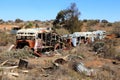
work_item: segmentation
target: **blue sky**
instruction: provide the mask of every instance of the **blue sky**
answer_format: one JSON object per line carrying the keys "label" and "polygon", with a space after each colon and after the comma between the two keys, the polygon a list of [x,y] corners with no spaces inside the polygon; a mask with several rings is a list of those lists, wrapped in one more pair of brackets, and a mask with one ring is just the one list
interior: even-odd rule
{"label": "blue sky", "polygon": [[81,20],[86,19],[101,19],[99,20],[105,19],[111,22],[118,21],[120,21],[120,0],[0,0],[0,18],[4,20],[16,20],[14,19],[19,18],[23,20],[39,20],[43,21],[48,20],[55,19],[56,16],[59,11],[65,9],[70,6],[70,4],[74,2],[77,6],[79,10],[81,13],[80,18]]}

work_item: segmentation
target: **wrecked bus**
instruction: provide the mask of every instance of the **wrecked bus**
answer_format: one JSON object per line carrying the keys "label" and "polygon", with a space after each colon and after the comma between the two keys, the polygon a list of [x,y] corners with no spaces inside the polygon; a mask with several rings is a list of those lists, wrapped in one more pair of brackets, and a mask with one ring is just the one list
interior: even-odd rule
{"label": "wrecked bus", "polygon": [[53,32],[51,28],[34,28],[30,29],[22,29],[17,31],[16,38],[16,48],[20,48],[20,49],[25,47],[26,46],[27,46],[33,50],[39,50],[41,52],[45,51],[54,50],[58,48],[62,48],[60,44],[61,40],[62,40],[60,36],[54,32]]}

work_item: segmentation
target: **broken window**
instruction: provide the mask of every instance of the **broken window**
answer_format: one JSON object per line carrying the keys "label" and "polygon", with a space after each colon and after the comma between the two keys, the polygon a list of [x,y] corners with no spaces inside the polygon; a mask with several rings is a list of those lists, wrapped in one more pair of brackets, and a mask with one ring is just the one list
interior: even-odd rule
{"label": "broken window", "polygon": [[47,34],[43,33],[43,41],[47,41],[44,39],[46,39],[46,35]]}
{"label": "broken window", "polygon": [[38,38],[42,39],[42,34],[40,32],[38,35]]}

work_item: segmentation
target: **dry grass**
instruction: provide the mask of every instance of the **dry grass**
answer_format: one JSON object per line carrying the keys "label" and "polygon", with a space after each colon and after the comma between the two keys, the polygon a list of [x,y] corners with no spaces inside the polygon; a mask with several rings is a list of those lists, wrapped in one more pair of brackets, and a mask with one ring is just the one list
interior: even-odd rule
{"label": "dry grass", "polygon": [[27,47],[25,47],[22,49],[12,50],[8,52],[9,51],[4,51],[4,52],[0,54],[1,58],[1,59],[5,60],[6,59],[21,59],[30,58],[34,57],[33,52],[32,50]]}
{"label": "dry grass", "polygon": [[63,28],[59,28],[61,29],[56,29],[56,32],[60,35],[69,34],[68,30],[67,30]]}
{"label": "dry grass", "polygon": [[15,38],[16,40],[15,35],[8,34],[8,32],[0,32],[0,46],[7,46],[9,44],[15,44]]}
{"label": "dry grass", "polygon": [[[29,72],[25,74],[25,72],[24,74],[20,68],[19,70],[18,68],[17,73],[19,73],[19,75],[20,76],[16,77],[10,79],[9,76],[5,75],[3,75],[3,80],[118,80],[119,79],[119,75],[117,75],[117,71],[119,70],[117,64],[115,68],[113,64],[107,65],[109,66],[105,66],[99,67],[97,66],[98,64],[97,61],[99,61],[103,62],[102,61],[106,62],[107,63],[111,63],[109,62],[108,62],[103,59],[101,60],[102,59],[98,59],[94,58],[98,55],[94,56],[91,56],[93,55],[89,52],[89,47],[85,45],[82,45],[76,48],[71,49],[71,50],[64,51],[62,52],[61,50],[61,53],[65,53],[64,56],[67,55],[71,55],[71,57],[74,57],[70,59],[72,60],[68,60],[67,63],[61,65],[60,63],[58,67],[56,67],[53,65],[49,65],[47,64],[52,64],[52,59],[57,58],[55,57],[46,57],[36,58],[38,59],[32,58],[31,60],[31,54],[28,54],[31,52],[26,52],[26,51],[30,50],[26,48],[23,50],[17,50],[19,51],[18,54],[13,52],[12,50],[9,57],[8,54],[9,53],[4,53],[7,54],[7,57],[6,56],[5,54],[3,57],[5,56],[6,58],[17,59],[21,58],[25,58],[29,57],[28,61],[30,61],[30,64],[28,69],[27,69]],[[91,64],[94,63],[95,62],[90,62],[94,60],[98,60],[93,64],[98,70],[97,75],[92,77],[88,77],[83,73],[79,73],[74,70],[73,67],[74,62],[76,61],[81,62],[79,61],[85,62],[87,63],[89,59],[89,64],[92,63]],[[74,60],[77,58],[74,56],[81,56],[81,54],[84,58],[82,60],[80,59]],[[45,67],[49,67],[47,69],[43,68]],[[18,55],[17,56],[16,58],[14,54]],[[103,64],[106,65],[105,63]],[[91,59],[92,57],[92,60]],[[96,64],[95,66],[96,63],[97,65]]]}

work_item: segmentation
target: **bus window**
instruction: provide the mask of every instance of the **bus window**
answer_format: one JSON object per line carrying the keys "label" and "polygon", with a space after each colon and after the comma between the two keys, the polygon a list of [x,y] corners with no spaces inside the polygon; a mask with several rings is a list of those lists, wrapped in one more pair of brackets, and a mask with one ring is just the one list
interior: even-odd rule
{"label": "bus window", "polygon": [[42,39],[42,34],[40,32],[38,35],[38,38]]}
{"label": "bus window", "polygon": [[46,35],[47,34],[43,33],[43,41],[47,41],[44,39],[46,39]]}

